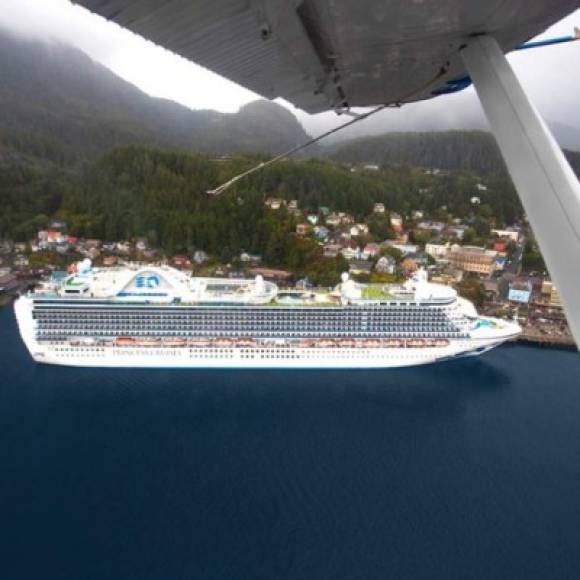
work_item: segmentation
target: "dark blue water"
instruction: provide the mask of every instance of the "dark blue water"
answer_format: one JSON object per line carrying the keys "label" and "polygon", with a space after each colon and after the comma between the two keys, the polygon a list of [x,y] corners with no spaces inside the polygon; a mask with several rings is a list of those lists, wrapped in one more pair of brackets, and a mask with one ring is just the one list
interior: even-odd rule
{"label": "dark blue water", "polygon": [[108,370],[76,369],[36,365],[30,361],[18,337],[11,309],[0,309],[0,579],[346,579],[409,578],[553,579],[580,578],[580,357],[576,353],[506,346],[482,358],[404,370],[345,372],[251,372]]}

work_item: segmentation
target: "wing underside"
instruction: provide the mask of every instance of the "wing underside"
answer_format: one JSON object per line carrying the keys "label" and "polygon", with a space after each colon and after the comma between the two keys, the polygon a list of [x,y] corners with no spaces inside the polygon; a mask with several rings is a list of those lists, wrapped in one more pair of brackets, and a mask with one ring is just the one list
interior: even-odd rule
{"label": "wing underside", "polygon": [[[165,48],[213,71],[267,98],[280,97],[311,113],[351,106],[366,106],[430,98],[435,90],[466,74],[457,51],[470,36],[485,33],[495,36],[504,52],[541,32],[580,5],[578,0],[381,0],[176,0],[76,0],[77,3]],[[443,71],[434,88],[428,82]]]}

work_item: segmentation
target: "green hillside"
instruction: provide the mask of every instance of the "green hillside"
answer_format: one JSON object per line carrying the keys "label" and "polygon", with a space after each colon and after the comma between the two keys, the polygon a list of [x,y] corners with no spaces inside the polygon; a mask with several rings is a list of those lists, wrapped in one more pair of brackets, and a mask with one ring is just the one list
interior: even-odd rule
{"label": "green hillside", "polygon": [[259,161],[258,157],[238,156],[226,161],[212,159],[203,155],[133,146],[114,150],[82,170],[65,172],[59,169],[0,169],[0,202],[4,210],[0,217],[0,236],[26,239],[55,216],[64,218],[73,234],[114,240],[145,236],[170,252],[200,248],[214,254],[235,255],[240,248],[257,253],[275,247],[296,226],[290,217],[279,211],[276,219],[285,223],[279,238],[272,239],[272,215],[264,206],[264,199],[271,196],[298,200],[300,208],[306,211],[318,212],[320,206],[327,206],[334,210],[350,212],[357,220],[368,217],[375,202],[382,202],[390,209],[407,215],[419,208],[434,216],[444,210],[456,216],[468,216],[472,210],[470,198],[477,193],[481,199],[481,211],[494,216],[499,224],[511,223],[521,216],[521,205],[508,180],[497,178],[487,180],[488,191],[478,192],[477,186],[481,179],[474,174],[459,172],[433,176],[420,169],[388,168],[381,171],[355,171],[331,161],[298,159],[279,163],[242,181],[221,197],[211,199],[205,192]]}
{"label": "green hillside", "polygon": [[[361,164],[375,164],[389,166],[403,166],[472,171],[481,175],[506,175],[506,168],[494,138],[491,134],[480,131],[448,131],[442,132],[408,133],[390,133],[379,136],[359,138],[338,144],[325,150],[327,156],[342,163]],[[567,151],[567,156],[577,172],[580,173],[580,153]]]}
{"label": "green hillside", "polygon": [[75,48],[57,43],[23,39],[0,29],[0,69],[2,76],[0,87],[0,166],[9,166],[51,163],[66,167],[93,160],[110,149],[123,145],[138,144],[222,154],[244,151],[278,153],[306,140],[308,136],[296,119],[287,109],[267,101],[257,101],[242,107],[238,113],[226,114],[210,111],[194,111],[173,102],[148,96]]}

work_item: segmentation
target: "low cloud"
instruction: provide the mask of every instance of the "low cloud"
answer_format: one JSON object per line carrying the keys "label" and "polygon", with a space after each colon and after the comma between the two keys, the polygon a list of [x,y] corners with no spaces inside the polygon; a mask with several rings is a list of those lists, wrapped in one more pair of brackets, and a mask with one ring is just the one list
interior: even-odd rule
{"label": "low cloud", "polygon": [[[170,99],[194,109],[210,108],[230,113],[259,96],[205,69],[172,54],[66,0],[3,0],[0,15],[0,26],[24,36],[64,42],[78,47],[94,59],[151,95]],[[580,54],[580,42],[571,44],[515,53],[509,57],[523,84],[544,116],[551,121],[580,128],[580,69],[577,65]],[[481,128],[487,126],[474,91],[470,89],[461,94],[443,97],[427,102],[407,106],[400,110],[386,111],[372,122],[363,123],[344,135],[349,136],[394,130],[426,130],[442,128]],[[281,101],[295,112],[310,133],[319,133],[346,121],[332,113],[310,116]],[[580,27],[580,10],[550,29],[544,36],[555,36],[571,33],[575,25]]]}

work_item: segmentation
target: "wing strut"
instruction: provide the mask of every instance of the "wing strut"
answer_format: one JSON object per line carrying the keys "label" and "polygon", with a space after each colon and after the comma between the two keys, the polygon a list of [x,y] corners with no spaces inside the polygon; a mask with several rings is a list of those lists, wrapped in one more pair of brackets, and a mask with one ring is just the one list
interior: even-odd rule
{"label": "wing strut", "polygon": [[462,51],[462,58],[473,81],[484,110],[527,214],[552,278],[559,292],[576,343],[580,346],[580,184],[558,145],[543,120],[523,89],[508,61],[494,38],[487,36],[473,37]]}

